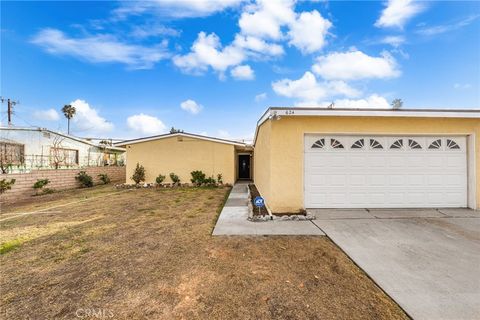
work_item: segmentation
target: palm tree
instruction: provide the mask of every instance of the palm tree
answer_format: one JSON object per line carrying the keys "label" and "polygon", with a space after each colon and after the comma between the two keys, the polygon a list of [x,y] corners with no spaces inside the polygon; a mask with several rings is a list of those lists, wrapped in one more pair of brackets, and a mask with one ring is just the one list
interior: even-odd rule
{"label": "palm tree", "polygon": [[74,116],[76,112],[76,108],[70,105],[64,105],[64,108],[63,106],[62,111],[64,115],[67,119],[68,123],[68,129],[67,131],[69,135],[70,133],[70,118],[71,120]]}

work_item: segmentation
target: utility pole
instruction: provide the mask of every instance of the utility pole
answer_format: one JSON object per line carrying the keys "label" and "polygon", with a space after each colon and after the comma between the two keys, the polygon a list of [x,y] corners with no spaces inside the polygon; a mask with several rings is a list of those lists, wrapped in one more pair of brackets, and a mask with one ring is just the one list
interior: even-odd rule
{"label": "utility pole", "polygon": [[11,117],[12,119],[13,110],[13,106],[17,105],[20,102],[16,101],[12,101],[9,97],[8,99],[3,98],[5,97],[0,97],[1,104],[5,102],[5,99],[7,102],[7,109],[8,121],[8,125],[11,126],[12,124]]}

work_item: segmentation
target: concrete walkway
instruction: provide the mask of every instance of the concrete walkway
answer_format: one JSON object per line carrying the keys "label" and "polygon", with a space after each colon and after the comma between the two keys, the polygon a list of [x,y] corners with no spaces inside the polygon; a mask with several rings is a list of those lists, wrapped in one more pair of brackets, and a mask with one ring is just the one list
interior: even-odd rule
{"label": "concrete walkway", "polygon": [[347,210],[318,209],[313,211],[317,218],[314,222],[340,247],[384,290],[414,319],[480,319],[480,211],[464,209],[355,209]]}
{"label": "concrete walkway", "polygon": [[325,235],[317,226],[310,221],[285,221],[277,220],[258,222],[252,222],[247,220],[249,212],[248,207],[248,182],[237,182],[233,187],[228,199],[219,217],[213,232],[214,236],[223,235]]}

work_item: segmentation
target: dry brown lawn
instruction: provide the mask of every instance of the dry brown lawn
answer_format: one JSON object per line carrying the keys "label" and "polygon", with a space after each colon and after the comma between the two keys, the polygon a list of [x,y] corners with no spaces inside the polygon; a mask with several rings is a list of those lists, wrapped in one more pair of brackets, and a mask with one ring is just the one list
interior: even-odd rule
{"label": "dry brown lawn", "polygon": [[85,190],[78,190],[33,199],[31,203],[2,208],[0,219],[0,319],[70,319],[87,318],[136,319],[404,319],[408,316],[388,297],[326,237],[211,237],[211,230],[229,189],[139,189],[119,192],[109,185]]}

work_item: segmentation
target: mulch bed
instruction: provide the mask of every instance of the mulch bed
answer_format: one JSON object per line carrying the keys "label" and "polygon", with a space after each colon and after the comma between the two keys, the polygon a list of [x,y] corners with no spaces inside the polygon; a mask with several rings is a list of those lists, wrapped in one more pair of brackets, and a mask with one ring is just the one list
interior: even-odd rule
{"label": "mulch bed", "polygon": [[[255,206],[254,201],[255,197],[260,196],[261,196],[258,190],[255,185],[256,184],[249,184],[249,186],[251,197],[251,204],[252,202],[254,216],[261,216],[268,215],[268,212],[265,206],[260,209],[260,214],[258,209],[259,208]],[[280,216],[303,215],[305,216],[307,214],[305,210],[302,210],[298,212],[291,212],[275,213],[271,213],[275,216]]]}
{"label": "mulch bed", "polygon": [[253,212],[254,216],[263,216],[268,215],[268,211],[267,211],[266,207],[261,207],[259,211],[259,208],[255,206],[254,201],[254,200],[257,196],[261,196],[258,190],[255,185],[256,184],[249,184],[249,186],[251,197],[251,201],[253,208]]}

